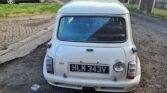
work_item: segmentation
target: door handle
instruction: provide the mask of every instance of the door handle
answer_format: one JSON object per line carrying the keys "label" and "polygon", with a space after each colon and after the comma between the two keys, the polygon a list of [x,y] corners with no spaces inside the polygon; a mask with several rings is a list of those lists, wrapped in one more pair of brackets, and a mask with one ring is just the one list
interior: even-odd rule
{"label": "door handle", "polygon": [[93,52],[95,50],[91,49],[86,49],[87,52]]}

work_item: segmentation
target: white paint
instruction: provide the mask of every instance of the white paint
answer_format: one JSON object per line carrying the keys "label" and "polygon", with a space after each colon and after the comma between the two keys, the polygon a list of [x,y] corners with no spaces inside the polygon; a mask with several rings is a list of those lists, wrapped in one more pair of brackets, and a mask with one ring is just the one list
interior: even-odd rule
{"label": "white paint", "polygon": [[129,12],[122,3],[121,3],[116,0],[105,0],[107,1],[99,0],[78,0],[70,2],[63,7],[58,11],[58,13],[67,14],[76,13],[80,13],[95,14],[93,13],[100,14],[125,14],[129,13]]}
{"label": "white paint", "polygon": [[[47,49],[47,51],[46,56],[49,56],[53,58],[54,70],[55,74],[48,74],[46,70],[46,57],[44,58],[43,73],[45,78],[48,82],[50,84],[56,86],[77,89],[81,89],[84,87],[95,87],[96,91],[120,92],[128,92],[140,83],[141,73],[140,62],[137,56],[137,54],[132,53],[132,48],[136,47],[133,42],[131,30],[131,23],[130,19],[129,12],[122,4],[115,0],[109,2],[109,0],[103,1],[105,0],[96,0],[98,1],[92,0],[88,1],[88,0],[84,1],[82,0],[80,1],[73,1],[69,3],[60,9],[56,17],[56,18],[53,36],[50,42],[48,42],[52,44],[52,47]],[[127,36],[127,41],[123,43],[91,43],[71,42],[58,40],[57,36],[59,24],[60,20],[62,16],[107,16],[122,17],[126,20]],[[69,65],[70,63],[83,64],[87,64],[102,65],[109,66],[110,68],[110,73],[108,74],[89,73],[75,72],[70,72]],[[131,61],[135,61],[137,65],[136,77],[134,79],[130,80],[127,79],[127,70],[128,62],[130,62]],[[124,63],[126,67],[125,66],[126,69],[124,73],[118,73],[113,70],[113,66],[118,60]],[[94,49],[94,51],[92,52],[87,52],[86,49]],[[116,87],[118,88],[122,87],[124,89],[112,89],[112,87]],[[105,89],[101,88],[103,87],[107,87]],[[114,81],[116,77],[117,81]],[[63,77],[65,74],[66,78]],[[58,84],[56,83],[54,82],[58,82]]]}

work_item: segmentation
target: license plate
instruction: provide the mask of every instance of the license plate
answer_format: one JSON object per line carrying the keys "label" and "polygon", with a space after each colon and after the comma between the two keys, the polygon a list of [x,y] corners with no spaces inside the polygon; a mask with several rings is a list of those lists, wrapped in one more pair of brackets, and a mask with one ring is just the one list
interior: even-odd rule
{"label": "license plate", "polygon": [[93,65],[86,65],[74,64],[70,64],[70,71],[73,72],[82,72],[95,73],[101,73],[108,74],[109,72],[109,66],[105,66]]}

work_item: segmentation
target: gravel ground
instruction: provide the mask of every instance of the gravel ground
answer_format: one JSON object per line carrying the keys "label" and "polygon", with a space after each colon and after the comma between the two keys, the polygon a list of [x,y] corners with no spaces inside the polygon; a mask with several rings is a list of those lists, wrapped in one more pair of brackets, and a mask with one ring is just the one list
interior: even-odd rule
{"label": "gravel ground", "polygon": [[[134,15],[130,18],[132,18],[132,23],[134,38],[134,40],[139,50],[139,55],[141,60],[142,72],[142,77],[141,82],[137,89],[134,93],[167,93],[167,40],[167,22],[164,22],[166,21],[160,19],[136,15]],[[68,89],[56,88],[50,87],[44,79],[42,73],[42,68],[43,60],[46,48],[46,45],[44,44],[30,54],[22,58],[16,59],[7,63],[0,65],[0,93],[82,93],[82,91]],[[34,84],[38,84],[42,87],[37,91],[35,92],[30,90],[30,87]]]}

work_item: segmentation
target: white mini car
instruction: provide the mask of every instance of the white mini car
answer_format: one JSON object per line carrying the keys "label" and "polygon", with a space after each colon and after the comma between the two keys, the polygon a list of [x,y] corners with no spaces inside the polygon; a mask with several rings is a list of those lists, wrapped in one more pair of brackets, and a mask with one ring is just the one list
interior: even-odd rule
{"label": "white mini car", "polygon": [[48,43],[48,47],[46,55],[44,60],[43,73],[45,78],[51,85],[60,87],[76,89],[93,89],[97,91],[118,92],[128,92],[134,89],[139,84],[141,76],[141,72],[140,61],[137,55],[137,51],[136,47],[133,42],[131,28],[131,23],[130,19],[129,12],[119,1],[115,0],[76,0],[71,2],[67,4],[58,11],[55,24],[54,31],[51,41]]}

